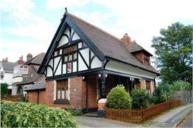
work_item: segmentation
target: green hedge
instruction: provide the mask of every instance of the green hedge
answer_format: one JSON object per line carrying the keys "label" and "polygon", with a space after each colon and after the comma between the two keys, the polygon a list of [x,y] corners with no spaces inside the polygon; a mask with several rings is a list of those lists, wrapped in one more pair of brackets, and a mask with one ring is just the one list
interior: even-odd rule
{"label": "green hedge", "polygon": [[31,104],[29,103],[17,102],[1,101],[1,127],[5,127],[3,128],[10,127],[77,127],[77,125],[74,119],[71,114],[62,109],[58,108],[53,108],[41,105]]}
{"label": "green hedge", "polygon": [[159,85],[155,90],[153,94],[153,96],[152,101],[156,104],[157,104],[167,101],[171,98],[171,92],[170,85],[166,84],[163,84],[163,83]]}
{"label": "green hedge", "polygon": [[120,109],[126,109],[131,107],[131,99],[128,93],[127,91],[126,93],[126,91],[122,85],[118,85],[112,89],[111,90],[108,94],[107,99],[107,107],[111,108]]}
{"label": "green hedge", "polygon": [[132,109],[137,109],[146,108],[150,106],[151,104],[151,96],[147,93],[146,93],[144,89],[134,89],[134,91],[133,89],[131,93],[132,101]]}
{"label": "green hedge", "polygon": [[183,81],[179,80],[179,81],[174,82],[172,86],[171,85],[171,89],[174,91],[185,90],[191,90],[192,89],[192,85],[190,83]]}
{"label": "green hedge", "polygon": [[74,116],[82,115],[83,114],[81,109],[75,108],[65,108],[66,111],[70,113]]}

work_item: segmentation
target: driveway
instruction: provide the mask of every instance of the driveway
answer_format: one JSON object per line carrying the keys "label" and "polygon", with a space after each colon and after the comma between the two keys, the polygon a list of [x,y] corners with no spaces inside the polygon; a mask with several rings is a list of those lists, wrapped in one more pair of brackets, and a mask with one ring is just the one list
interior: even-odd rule
{"label": "driveway", "polygon": [[140,127],[140,125],[129,123],[121,122],[113,120],[105,119],[106,118],[93,117],[81,116],[77,116],[76,119],[80,128],[124,128],[128,127],[126,128],[131,127]]}

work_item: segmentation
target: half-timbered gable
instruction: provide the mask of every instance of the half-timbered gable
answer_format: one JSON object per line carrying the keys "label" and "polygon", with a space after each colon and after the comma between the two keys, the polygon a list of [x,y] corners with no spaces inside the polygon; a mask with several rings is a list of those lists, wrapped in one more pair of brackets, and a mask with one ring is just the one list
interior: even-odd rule
{"label": "half-timbered gable", "polygon": [[81,71],[88,71],[102,67],[102,61],[100,61],[98,57],[95,54],[83,40],[68,23],[65,23],[65,28],[59,38],[51,56],[49,59],[47,66],[46,64],[46,69],[44,72],[48,78],[52,78],[56,76],[62,76],[60,75],[67,76],[73,73],[75,74]]}

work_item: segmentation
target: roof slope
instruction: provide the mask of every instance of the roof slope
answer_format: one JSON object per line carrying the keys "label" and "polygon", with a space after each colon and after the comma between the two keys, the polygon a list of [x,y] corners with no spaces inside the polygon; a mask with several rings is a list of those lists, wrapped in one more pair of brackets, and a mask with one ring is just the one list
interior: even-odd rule
{"label": "roof slope", "polygon": [[123,46],[121,40],[117,38],[95,26],[71,14],[67,13],[67,14],[76,24],[82,31],[94,44],[103,54],[107,57],[113,58],[121,61],[138,67],[152,72],[157,73],[157,71],[150,65],[145,65],[141,63],[132,55],[128,49]]}
{"label": "roof slope", "polygon": [[11,62],[6,62],[0,61],[0,62],[2,65],[5,72],[6,73],[13,73],[13,71],[14,67],[18,64],[17,63]]}
{"label": "roof slope", "polygon": [[45,54],[43,51],[42,53],[41,53],[37,55],[27,62],[25,63],[28,64],[35,64],[40,65],[42,62],[44,58]]}

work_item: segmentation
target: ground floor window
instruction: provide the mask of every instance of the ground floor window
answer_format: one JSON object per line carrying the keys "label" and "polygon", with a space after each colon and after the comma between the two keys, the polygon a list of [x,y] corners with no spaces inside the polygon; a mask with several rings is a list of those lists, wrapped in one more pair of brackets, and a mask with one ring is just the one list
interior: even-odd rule
{"label": "ground floor window", "polygon": [[56,94],[56,99],[55,103],[69,103],[67,102],[68,100],[68,79],[63,79],[65,80],[57,80],[56,83],[56,91],[55,96]]}

